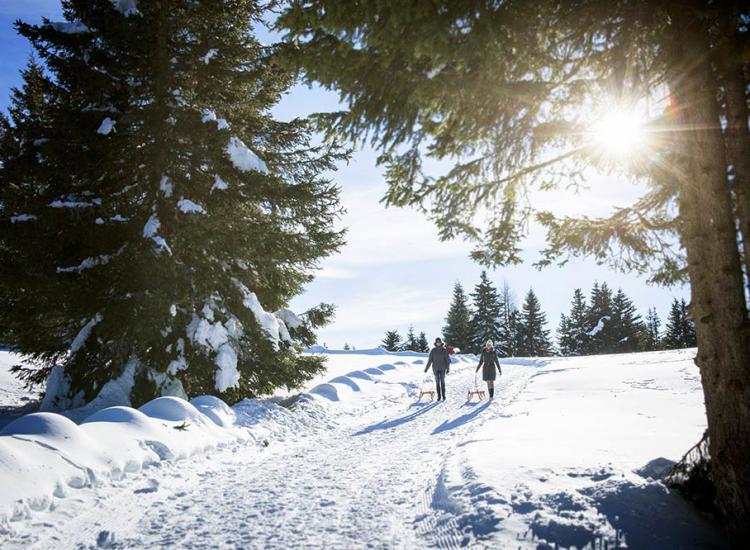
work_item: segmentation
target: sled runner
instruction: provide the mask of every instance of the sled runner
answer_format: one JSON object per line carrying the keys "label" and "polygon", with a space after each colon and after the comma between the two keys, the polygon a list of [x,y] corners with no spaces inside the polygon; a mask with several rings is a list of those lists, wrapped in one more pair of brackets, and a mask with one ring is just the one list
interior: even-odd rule
{"label": "sled runner", "polygon": [[433,383],[431,379],[429,381],[425,380],[421,385],[418,401],[421,401],[422,397],[429,394],[431,401],[434,401],[436,397],[436,389],[434,389]]}
{"label": "sled runner", "polygon": [[478,388],[477,381],[477,377],[475,373],[474,388],[467,391],[467,401],[471,401],[472,397],[476,396],[480,401],[485,398],[485,391]]}

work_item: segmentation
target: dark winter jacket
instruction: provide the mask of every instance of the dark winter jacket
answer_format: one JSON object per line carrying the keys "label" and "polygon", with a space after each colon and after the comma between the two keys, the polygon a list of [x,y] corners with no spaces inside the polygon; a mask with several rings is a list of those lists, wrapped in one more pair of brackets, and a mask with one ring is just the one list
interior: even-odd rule
{"label": "dark winter jacket", "polygon": [[448,371],[450,367],[450,357],[444,346],[436,346],[431,350],[425,371],[432,365],[433,372]]}
{"label": "dark winter jacket", "polygon": [[502,373],[497,355],[494,349],[490,350],[482,349],[480,360],[476,370],[479,371],[479,369],[483,367],[483,380],[496,380],[495,367],[501,375]]}

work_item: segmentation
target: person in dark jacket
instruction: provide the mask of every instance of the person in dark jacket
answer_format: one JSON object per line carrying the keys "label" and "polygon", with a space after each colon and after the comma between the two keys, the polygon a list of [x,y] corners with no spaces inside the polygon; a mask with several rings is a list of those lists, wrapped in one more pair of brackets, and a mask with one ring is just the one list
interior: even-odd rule
{"label": "person in dark jacket", "polygon": [[494,344],[491,340],[486,342],[481,354],[479,363],[475,372],[478,372],[480,368],[483,368],[483,379],[487,384],[490,399],[493,399],[494,395],[494,382],[496,378],[495,367],[501,376],[502,372],[497,355],[494,349]]}
{"label": "person in dark jacket", "polygon": [[440,337],[436,338],[434,346],[430,352],[428,361],[424,371],[426,373],[431,365],[435,376],[437,391],[437,400],[445,400],[445,375],[448,374],[450,367],[450,357]]}

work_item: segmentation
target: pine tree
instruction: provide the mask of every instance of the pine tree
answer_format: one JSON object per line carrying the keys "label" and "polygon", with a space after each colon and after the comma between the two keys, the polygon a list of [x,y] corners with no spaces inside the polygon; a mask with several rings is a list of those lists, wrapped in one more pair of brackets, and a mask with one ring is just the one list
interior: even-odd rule
{"label": "pine tree", "polygon": [[402,345],[402,351],[418,351],[419,344],[416,336],[414,330],[413,326],[409,326],[407,334]]}
{"label": "pine tree", "polygon": [[613,317],[611,326],[613,331],[614,348],[612,351],[618,353],[628,353],[641,350],[645,336],[646,328],[642,320],[630,298],[619,288],[612,301],[612,305]]}
{"label": "pine tree", "polygon": [[387,331],[384,338],[381,343],[381,345],[385,350],[394,352],[397,351],[401,351],[402,347],[402,340],[400,334],[396,329],[391,331]]}
{"label": "pine tree", "polygon": [[421,331],[419,335],[417,342],[417,351],[422,353],[426,353],[430,351],[429,343],[426,336],[425,332]]}
{"label": "pine tree", "polygon": [[644,351],[654,351],[662,349],[662,344],[660,332],[661,321],[655,308],[649,308],[646,320],[646,331],[644,341]]}
{"label": "pine tree", "polygon": [[471,295],[473,300],[473,308],[470,325],[471,330],[470,347],[473,353],[478,353],[486,341],[500,342],[503,335],[503,328],[500,323],[502,305],[497,291],[488,278],[486,271],[482,271],[479,282]]}
{"label": "pine tree", "polygon": [[694,325],[692,320],[688,318],[688,314],[687,305],[684,299],[678,300],[675,298],[672,303],[666,325],[663,341],[663,346],[667,349],[680,349],[696,346]]}
{"label": "pine tree", "polygon": [[302,347],[315,343],[313,329],[331,318],[332,308],[323,304],[298,317],[284,307],[311,279],[318,261],[341,246],[343,235],[331,228],[340,211],[337,188],[321,176],[343,155],[331,146],[314,146],[310,121],[276,122],[270,110],[295,79],[273,61],[278,48],[260,46],[252,31],[263,10],[258,2],[118,2],[107,0],[69,0],[64,3],[66,23],[17,24],[18,32],[32,42],[44,70],[32,62],[24,74],[24,88],[15,91],[0,143],[0,201],[3,205],[0,234],[2,294],[13,306],[3,311],[1,339],[42,367],[23,373],[29,379],[42,380],[59,364],[44,403],[63,409],[93,398],[108,381],[120,377],[131,386],[130,399],[134,406],[157,395],[220,394],[227,400],[267,393],[279,386],[296,387],[322,369],[322,358],[300,354]]}
{"label": "pine tree", "polygon": [[541,311],[541,307],[538,299],[531,288],[526,296],[522,309],[521,317],[519,325],[519,344],[518,355],[523,356],[545,356],[551,354],[552,348],[549,336],[549,330],[546,329],[546,314]]}
{"label": "pine tree", "polygon": [[513,357],[519,355],[519,350],[521,346],[520,340],[521,336],[521,312],[517,309],[514,308],[509,314],[508,327],[506,339],[503,343],[504,351],[508,356]]}
{"label": "pine tree", "polygon": [[443,336],[447,344],[463,350],[468,350],[472,348],[471,316],[466,295],[460,282],[456,282],[453,291],[453,297],[448,314],[446,318],[446,324],[443,328]]}
{"label": "pine tree", "polygon": [[580,288],[576,288],[574,292],[569,316],[562,314],[558,335],[559,350],[562,355],[583,355],[589,347],[589,332],[586,300]]}
{"label": "pine tree", "polygon": [[615,349],[616,337],[613,325],[612,293],[606,282],[601,284],[595,282],[592,288],[589,306],[586,315],[586,333],[588,342],[584,349],[586,354],[598,354],[613,353]]}
{"label": "pine tree", "polygon": [[514,295],[506,280],[504,281],[500,293],[500,300],[501,306],[499,322],[501,327],[501,336],[498,343],[496,341],[496,350],[504,355],[510,356],[514,355],[517,347],[515,336],[515,322],[518,314]]}

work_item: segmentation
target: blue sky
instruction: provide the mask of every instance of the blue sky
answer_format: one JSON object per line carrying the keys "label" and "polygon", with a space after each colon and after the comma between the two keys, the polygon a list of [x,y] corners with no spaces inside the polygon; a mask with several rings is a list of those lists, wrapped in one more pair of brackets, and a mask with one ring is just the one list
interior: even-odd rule
{"label": "blue sky", "polygon": [[[469,292],[478,280],[481,269],[467,257],[472,245],[461,242],[440,242],[434,226],[416,211],[409,209],[386,209],[378,203],[385,190],[381,169],[376,166],[376,152],[366,147],[355,153],[349,163],[343,165],[331,176],[341,188],[343,205],[348,211],[341,224],[349,229],[348,243],[339,254],[324,261],[319,275],[291,305],[299,312],[321,301],[338,305],[336,320],[320,332],[320,341],[331,347],[340,347],[347,342],[360,348],[376,346],[387,329],[399,329],[403,334],[411,323],[431,339],[440,334],[450,301],[454,282],[459,279]],[[563,268],[550,267],[538,272],[529,264],[537,259],[543,236],[538,228],[531,227],[524,257],[530,261],[522,265],[491,271],[491,277],[499,287],[506,280],[520,301],[532,286],[547,313],[551,328],[556,328],[561,313],[567,312],[574,287],[582,287],[586,293],[595,280],[605,281],[614,288],[621,287],[644,315],[648,307],[656,307],[663,319],[674,296],[688,298],[688,287],[666,289],[647,285],[642,277],[613,272],[588,260],[572,261]],[[58,0],[0,0],[0,108],[6,109],[10,88],[20,83],[18,72],[24,65],[31,49],[12,29],[13,20],[39,21],[42,16],[59,20],[61,13]],[[556,213],[604,215],[613,207],[627,205],[642,190],[626,181],[591,174],[591,191],[582,196],[563,191],[534,195],[533,201],[554,207]],[[334,93],[299,85],[289,93],[274,112],[283,119],[316,111],[341,108]]]}

